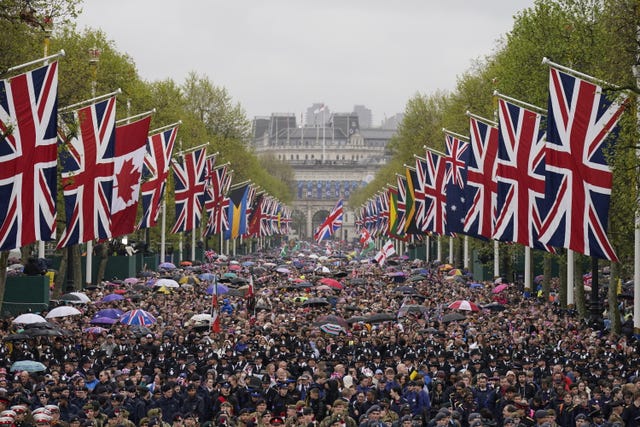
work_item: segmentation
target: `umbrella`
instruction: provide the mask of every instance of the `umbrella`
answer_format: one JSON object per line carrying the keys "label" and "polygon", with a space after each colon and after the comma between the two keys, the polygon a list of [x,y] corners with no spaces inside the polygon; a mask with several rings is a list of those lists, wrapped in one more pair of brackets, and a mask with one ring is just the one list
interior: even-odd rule
{"label": "umbrella", "polygon": [[250,261],[243,261],[241,265],[245,267],[250,267],[256,264],[254,263],[256,262]]}
{"label": "umbrella", "polygon": [[426,317],[428,314],[428,308],[422,305],[405,305],[401,306],[398,312],[398,317],[404,317],[408,315],[410,313],[414,313],[419,315],[423,315]]}
{"label": "umbrella", "polygon": [[326,333],[332,335],[338,335],[341,333],[346,333],[345,329],[341,326],[336,324],[328,323],[320,326],[320,330],[321,330]]}
{"label": "umbrella", "polygon": [[187,261],[185,260],[180,262],[180,266],[192,266],[192,262],[191,261]]}
{"label": "umbrella", "polygon": [[207,281],[213,281],[217,279],[217,277],[215,274],[211,273],[203,273],[198,276],[198,277],[200,280]]}
{"label": "umbrella", "polygon": [[12,323],[19,324],[28,324],[41,323],[45,323],[47,322],[45,318],[37,314],[31,313],[26,313],[18,316],[12,321]]}
{"label": "umbrella", "polygon": [[158,268],[170,270],[177,268],[176,267],[173,263],[167,262],[166,262],[159,264]]}
{"label": "umbrella", "polygon": [[206,292],[208,295],[212,295],[214,292],[214,287],[217,287],[217,293],[220,295],[225,294],[229,292],[229,288],[226,286],[218,283],[216,284],[212,284],[207,287]]}
{"label": "umbrella", "polygon": [[507,308],[503,305],[497,302],[491,302],[493,303],[486,304],[482,306],[482,310],[483,309],[494,311],[502,311],[506,309]]}
{"label": "umbrella", "polygon": [[457,312],[452,312],[454,313],[448,313],[443,316],[442,317],[441,322],[446,323],[462,320],[466,319],[465,315],[462,314]]}
{"label": "umbrella", "polygon": [[125,299],[121,294],[113,293],[112,294],[108,294],[103,297],[99,302],[102,303],[106,303],[114,301],[117,301]]}
{"label": "umbrella", "polygon": [[366,282],[367,281],[363,278],[355,278],[350,280],[350,283],[354,285],[364,285]]}
{"label": "umbrella", "polygon": [[426,277],[420,274],[418,274],[411,276],[409,279],[410,282],[421,281],[426,279]]}
{"label": "umbrella", "polygon": [[339,316],[333,315],[324,315],[326,316],[321,316],[316,319],[314,323],[315,325],[332,324],[338,325],[343,327],[344,328],[348,327],[348,322],[343,318]]}
{"label": "umbrella", "polygon": [[104,309],[100,310],[94,314],[93,318],[104,317],[106,317],[116,319],[120,317],[124,312],[122,310],[113,308],[106,308],[108,309]]}
{"label": "umbrella", "polygon": [[448,274],[451,276],[458,276],[462,275],[462,271],[459,269],[451,269]]}
{"label": "umbrella", "polygon": [[282,268],[278,268],[277,267],[276,272],[283,274],[289,274],[290,272],[291,271],[287,268],[283,267]]}
{"label": "umbrella", "polygon": [[467,300],[458,300],[453,302],[448,305],[448,308],[460,310],[471,311],[479,311],[480,309],[477,304],[474,303]]}
{"label": "umbrella", "polygon": [[98,326],[91,326],[93,327],[88,327],[83,329],[83,332],[86,333],[90,334],[99,335],[105,332],[108,332],[108,329]]}
{"label": "umbrella", "polygon": [[69,306],[60,306],[53,309],[45,316],[47,319],[60,317],[64,317],[82,314],[79,310],[73,307]]}
{"label": "umbrella", "polygon": [[500,284],[498,284],[492,291],[492,293],[496,294],[501,292],[508,288],[509,286],[508,284],[504,283]]}
{"label": "umbrella", "polygon": [[366,317],[362,316],[353,316],[347,319],[346,320],[348,324],[350,324],[362,322],[364,322],[366,321]]}
{"label": "umbrella", "polygon": [[229,272],[230,271],[240,271],[242,269],[241,265],[237,264],[233,264],[228,267]]}
{"label": "umbrella", "polygon": [[323,278],[319,280],[319,283],[323,284],[332,288],[340,290],[343,289],[343,285],[338,281],[334,279],[330,278]]}
{"label": "umbrella", "polygon": [[25,329],[23,333],[28,335],[32,337],[41,336],[64,336],[66,333],[61,330],[57,329],[53,329],[45,327],[35,327],[33,328]]}
{"label": "umbrella", "polygon": [[330,273],[330,269],[325,266],[320,266],[315,269],[315,272],[320,273]]}
{"label": "umbrella", "polygon": [[477,283],[477,282],[475,283],[470,283],[469,287],[474,289],[479,288],[483,288],[483,285],[481,283]]}
{"label": "umbrella", "polygon": [[310,298],[308,299],[302,303],[302,306],[307,307],[316,307],[330,305],[329,301],[327,299],[323,298]]}
{"label": "umbrella", "polygon": [[96,317],[93,317],[90,321],[91,324],[114,324],[118,322],[118,320],[119,319],[110,317],[104,316],[100,316]]}
{"label": "umbrella", "polygon": [[90,299],[85,293],[81,292],[69,292],[69,293],[62,295],[60,299],[66,301],[68,301],[74,303],[88,303],[91,301]]}
{"label": "umbrella", "polygon": [[126,278],[124,281],[125,284],[134,284],[138,282],[138,278],[134,277],[128,277],[130,278]]}
{"label": "umbrella", "polygon": [[225,273],[224,273],[222,277],[228,279],[238,278],[236,277],[238,276],[234,273],[229,272]]}
{"label": "umbrella", "polygon": [[18,341],[30,339],[33,337],[23,332],[21,333],[10,334],[4,337],[3,336],[3,341]]}
{"label": "umbrella", "polygon": [[149,325],[155,323],[156,321],[155,317],[150,313],[142,309],[135,309],[126,312],[121,316],[120,321],[121,323],[129,325]]}
{"label": "umbrella", "polygon": [[388,321],[394,321],[396,320],[396,316],[390,313],[386,313],[382,312],[384,313],[376,313],[366,317],[365,323],[380,323]]}
{"label": "umbrella", "polygon": [[229,289],[227,294],[225,295],[232,296],[238,296],[242,297],[245,296],[245,289],[236,289],[230,288],[232,289]]}
{"label": "umbrella", "polygon": [[417,290],[414,288],[410,286],[401,286],[394,288],[394,290],[392,290],[396,293],[407,294],[412,294],[417,293]]}
{"label": "umbrella", "polygon": [[164,278],[157,280],[154,284],[155,287],[159,287],[163,286],[167,288],[178,288],[179,286],[178,282],[172,279]]}
{"label": "umbrella", "polygon": [[200,313],[192,316],[189,320],[193,322],[210,322],[212,319],[212,315],[209,313]]}
{"label": "umbrella", "polygon": [[46,371],[46,366],[40,362],[31,360],[24,360],[20,361],[17,361],[13,363],[10,369],[11,372],[21,371],[34,372],[39,372]]}

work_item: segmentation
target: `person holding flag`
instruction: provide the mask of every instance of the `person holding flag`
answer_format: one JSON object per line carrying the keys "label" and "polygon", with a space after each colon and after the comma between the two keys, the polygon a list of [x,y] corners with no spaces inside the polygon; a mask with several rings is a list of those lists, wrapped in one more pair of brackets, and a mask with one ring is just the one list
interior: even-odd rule
{"label": "person holding flag", "polygon": [[343,215],[343,200],[340,198],[328,216],[318,228],[314,234],[314,238],[318,244],[323,240],[327,239],[333,235],[342,225]]}

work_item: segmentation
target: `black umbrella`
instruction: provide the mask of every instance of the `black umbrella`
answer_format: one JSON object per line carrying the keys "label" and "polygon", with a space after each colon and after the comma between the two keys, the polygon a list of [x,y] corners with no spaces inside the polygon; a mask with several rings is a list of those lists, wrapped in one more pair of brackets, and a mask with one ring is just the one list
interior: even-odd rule
{"label": "black umbrella", "polygon": [[367,318],[363,316],[353,316],[347,319],[346,320],[348,324],[352,324],[361,322],[365,322]]}
{"label": "black umbrella", "polygon": [[441,320],[441,322],[446,323],[467,319],[465,315],[458,312],[451,312],[453,313],[448,313],[443,316]]}
{"label": "black umbrella", "polygon": [[327,299],[323,298],[310,298],[303,302],[302,306],[307,307],[316,307],[330,305],[329,301]]}
{"label": "black umbrella", "polygon": [[319,317],[314,321],[314,325],[318,326],[329,323],[339,325],[347,329],[348,323],[344,318],[334,315],[325,315]]}
{"label": "black umbrella", "polygon": [[413,294],[417,293],[417,290],[414,288],[410,286],[401,286],[394,288],[394,290],[395,293],[407,294]]}
{"label": "black umbrella", "polygon": [[65,335],[62,331],[57,329],[41,328],[28,328],[30,329],[25,329],[23,333],[32,337],[41,336],[63,336]]}
{"label": "black umbrella", "polygon": [[63,301],[78,302],[82,301],[82,298],[78,295],[70,293],[61,295],[59,299]]}
{"label": "black umbrella", "polygon": [[428,308],[422,305],[404,305],[399,309],[398,313],[398,317],[402,317],[406,316],[411,313],[418,315],[424,315],[426,318],[428,314]]}
{"label": "black umbrella", "polygon": [[366,317],[365,323],[380,323],[388,321],[394,321],[396,320],[396,316],[390,313],[378,313],[371,315]]}
{"label": "black umbrella", "polygon": [[10,334],[4,337],[2,341],[16,341],[27,340],[33,338],[30,335],[22,333],[16,333],[14,334]]}
{"label": "black umbrella", "polygon": [[363,278],[354,278],[349,281],[349,283],[355,285],[364,285],[366,282],[367,281]]}
{"label": "black umbrella", "polygon": [[506,309],[507,308],[503,305],[496,302],[491,302],[493,303],[486,304],[482,306],[481,307],[481,308],[493,311],[502,311]]}
{"label": "black umbrella", "polygon": [[345,277],[349,274],[348,273],[344,271],[341,271],[334,273],[333,276],[338,278]]}

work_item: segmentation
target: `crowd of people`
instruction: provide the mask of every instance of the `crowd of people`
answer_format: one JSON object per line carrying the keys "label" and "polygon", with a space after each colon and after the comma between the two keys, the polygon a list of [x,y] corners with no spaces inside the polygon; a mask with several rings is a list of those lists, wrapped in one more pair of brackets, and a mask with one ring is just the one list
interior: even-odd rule
{"label": "crowd of people", "polygon": [[[93,427],[300,426],[405,426],[470,427],[491,426],[634,427],[640,425],[640,357],[637,337],[593,329],[572,311],[540,298],[526,297],[520,285],[478,281],[450,267],[397,256],[382,266],[367,258],[333,256],[313,247],[284,258],[266,252],[232,259],[216,256],[207,263],[145,272],[136,280],[116,280],[83,290],[91,302],[57,302],[72,305],[82,314],[48,319],[48,324],[36,326],[45,333],[28,333],[31,327],[3,318],[1,332],[3,343],[0,353],[0,425]],[[129,325],[119,321],[96,323],[95,315],[104,309],[122,310],[140,309],[152,315],[149,324]],[[207,315],[212,313],[213,292],[218,303],[216,314],[220,328],[217,332]],[[155,285],[160,278],[172,278],[183,285],[174,289]],[[41,362],[42,367],[18,369],[17,361]],[[104,298],[114,293],[124,298]],[[450,306],[454,301],[469,303]]]}

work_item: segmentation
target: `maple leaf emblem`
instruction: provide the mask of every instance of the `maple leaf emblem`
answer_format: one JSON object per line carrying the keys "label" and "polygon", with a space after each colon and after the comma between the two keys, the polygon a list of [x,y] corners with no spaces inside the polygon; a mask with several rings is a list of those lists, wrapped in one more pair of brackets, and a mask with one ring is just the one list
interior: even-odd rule
{"label": "maple leaf emblem", "polygon": [[124,162],[120,171],[116,176],[117,183],[115,188],[117,192],[118,198],[122,199],[126,205],[133,200],[135,187],[139,184],[141,174],[139,170],[134,167],[133,159],[129,158]]}

